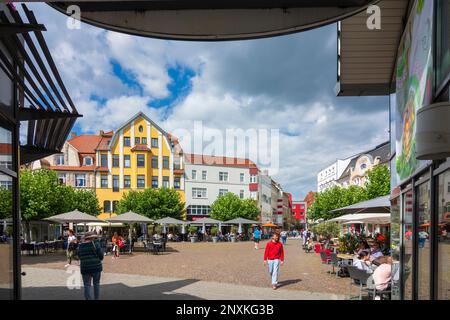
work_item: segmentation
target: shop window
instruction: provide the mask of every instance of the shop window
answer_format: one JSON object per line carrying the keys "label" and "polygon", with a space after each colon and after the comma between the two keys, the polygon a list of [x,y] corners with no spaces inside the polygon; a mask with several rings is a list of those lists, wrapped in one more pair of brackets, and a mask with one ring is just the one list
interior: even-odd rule
{"label": "shop window", "polygon": [[438,264],[438,294],[437,298],[440,300],[450,300],[450,270],[449,268],[450,260],[450,194],[448,188],[450,185],[450,171],[446,171],[438,177],[438,225],[437,232],[438,254],[437,262]]}
{"label": "shop window", "polygon": [[448,78],[450,71],[450,12],[450,4],[448,0],[436,1],[437,7],[436,15],[437,19],[436,27],[437,25],[436,36],[436,54],[437,58],[436,65],[436,72],[437,88],[441,87]]}
{"label": "shop window", "polygon": [[399,269],[400,258],[401,252],[400,253],[401,243],[401,231],[400,208],[400,197],[391,200],[391,220],[390,233],[391,253],[393,261],[392,272],[392,296],[391,294],[393,300],[400,300],[401,298],[400,294]]}
{"label": "shop window", "polygon": [[431,274],[430,261],[431,248],[430,244],[430,182],[429,181],[420,185],[417,189],[417,203],[416,203],[418,222],[418,227],[416,231],[416,237],[418,241],[418,261],[417,265],[418,269],[418,289],[417,296],[419,300],[429,300]]}
{"label": "shop window", "polygon": [[403,264],[402,262],[403,271],[402,269],[403,278],[402,278],[404,290],[404,294],[403,298],[406,300],[412,300],[412,279],[413,261],[412,257],[413,249],[413,194],[412,190],[406,192],[403,196],[403,212],[404,230],[402,230],[404,235],[404,243]]}

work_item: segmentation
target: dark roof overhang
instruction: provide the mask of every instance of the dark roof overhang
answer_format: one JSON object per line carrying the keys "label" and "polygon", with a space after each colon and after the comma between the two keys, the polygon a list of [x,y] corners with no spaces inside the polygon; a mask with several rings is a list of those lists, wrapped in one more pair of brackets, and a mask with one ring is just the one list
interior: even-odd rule
{"label": "dark roof overhang", "polygon": [[22,4],[22,9],[28,21],[24,21],[18,11],[11,5],[3,5],[0,11],[0,42],[2,46],[0,53],[0,69],[19,89],[17,114],[11,106],[0,104],[0,116],[17,126],[22,121],[28,121],[26,143],[20,149],[20,163],[24,164],[47,156],[60,151],[77,118],[81,116],[78,112],[63,82],[51,55],[42,33],[46,29],[43,25],[38,23],[32,11]]}
{"label": "dark roof overhang", "polygon": [[82,1],[46,1],[54,8],[65,14],[74,13],[68,7],[75,4],[80,9],[82,21],[110,30],[142,36],[167,39],[211,41],[224,40],[236,40],[269,37],[298,32],[322,26],[355,14],[376,1],[372,0],[204,0],[160,0],[138,1],[129,0],[113,1],[86,0]]}

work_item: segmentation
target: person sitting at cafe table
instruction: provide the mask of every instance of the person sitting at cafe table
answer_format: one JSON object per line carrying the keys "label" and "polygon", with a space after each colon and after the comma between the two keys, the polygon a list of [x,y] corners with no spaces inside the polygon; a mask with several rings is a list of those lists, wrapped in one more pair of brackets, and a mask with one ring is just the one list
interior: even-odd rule
{"label": "person sitting at cafe table", "polygon": [[367,272],[371,272],[370,265],[369,257],[369,253],[366,251],[361,251],[361,252],[357,257],[357,258],[353,260],[353,266],[357,267],[358,269],[363,270]]}
{"label": "person sitting at cafe table", "polygon": [[[382,291],[380,290],[385,290],[389,288],[391,281],[392,262],[392,258],[388,256],[384,256],[377,259],[380,263],[380,264],[375,270],[373,273],[373,278],[376,289]],[[376,296],[374,300],[380,300],[380,296]]]}
{"label": "person sitting at cafe table", "polygon": [[367,242],[365,241],[360,241],[359,244],[358,248],[354,251],[355,254],[359,256],[362,252],[370,253],[370,248]]}
{"label": "person sitting at cafe table", "polygon": [[371,262],[376,259],[383,256],[383,252],[382,254],[379,243],[375,242],[374,242],[371,247],[370,254],[370,259],[369,257],[370,262]]}

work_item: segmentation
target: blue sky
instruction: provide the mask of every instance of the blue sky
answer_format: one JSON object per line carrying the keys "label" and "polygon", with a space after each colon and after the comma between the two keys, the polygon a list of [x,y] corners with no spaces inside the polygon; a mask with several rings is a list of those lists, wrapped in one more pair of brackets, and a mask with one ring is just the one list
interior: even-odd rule
{"label": "blue sky", "polygon": [[[138,111],[144,112],[168,132],[192,132],[196,122],[201,121],[206,133],[223,132],[231,128],[240,128],[244,130],[279,130],[279,169],[274,178],[297,200],[303,199],[307,192],[316,189],[316,173],[337,158],[347,157],[388,140],[388,97],[336,97],[334,91],[336,80],[336,26],[332,25],[302,33],[267,39],[227,42],[194,42],[170,41],[130,36],[100,29],[82,23],[81,29],[61,32],[66,26],[66,17],[42,3],[28,5],[34,10],[39,22],[47,26],[45,37],[68,90],[83,117],[77,123],[75,129],[78,133],[89,133],[115,129]],[[267,147],[258,145],[262,151]],[[183,145],[187,152],[190,146]]]}

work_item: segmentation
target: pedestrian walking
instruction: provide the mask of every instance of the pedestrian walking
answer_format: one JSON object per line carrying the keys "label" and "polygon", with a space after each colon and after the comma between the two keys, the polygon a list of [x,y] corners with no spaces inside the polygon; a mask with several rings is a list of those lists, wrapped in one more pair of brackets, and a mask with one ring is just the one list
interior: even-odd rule
{"label": "pedestrian walking", "polygon": [[116,233],[118,232],[115,232],[112,238],[112,247],[113,255],[112,259],[114,259],[119,258],[120,252],[120,250],[123,246],[123,238]]}
{"label": "pedestrian walking", "polygon": [[68,233],[67,247],[66,249],[67,263],[65,266],[66,268],[71,265],[72,261],[76,255],[77,245],[78,245],[77,241],[77,237],[75,235],[73,230],[69,228]]}
{"label": "pedestrian walking", "polygon": [[271,277],[272,288],[275,290],[277,289],[278,281],[279,267],[284,265],[284,251],[282,243],[280,243],[280,236],[278,233],[274,233],[270,242],[268,242],[265,249],[264,258],[264,266],[268,265],[269,273]]}
{"label": "pedestrian walking", "polygon": [[80,260],[80,272],[82,276],[84,288],[84,295],[86,300],[92,300],[91,291],[91,282],[93,285],[94,297],[95,301],[99,299],[100,291],[100,281],[102,269],[102,262],[104,255],[100,245],[95,239],[98,235],[94,232],[87,232],[84,237],[84,241],[79,245],[78,253]]}
{"label": "pedestrian walking", "polygon": [[259,227],[256,227],[253,233],[254,247],[255,249],[259,249],[259,243],[261,239],[261,230],[260,232]]}
{"label": "pedestrian walking", "polygon": [[281,234],[281,240],[283,245],[286,245],[287,239],[287,235],[288,235],[286,231],[282,231]]}

